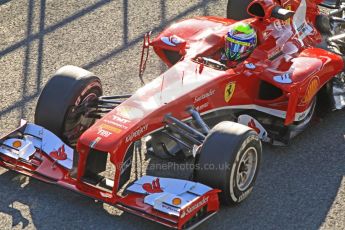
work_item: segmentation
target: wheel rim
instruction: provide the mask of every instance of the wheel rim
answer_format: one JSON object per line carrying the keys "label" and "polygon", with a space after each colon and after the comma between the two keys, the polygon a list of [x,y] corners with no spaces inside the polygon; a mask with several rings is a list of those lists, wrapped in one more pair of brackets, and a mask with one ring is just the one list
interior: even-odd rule
{"label": "wheel rim", "polygon": [[255,176],[258,161],[258,157],[257,150],[253,147],[249,147],[242,156],[239,162],[239,165],[237,169],[236,180],[237,187],[240,191],[244,191],[249,187]]}
{"label": "wheel rim", "polygon": [[[63,136],[66,138],[71,145],[75,145],[80,135],[88,128],[92,125],[95,119],[86,117],[85,114],[96,109],[90,109],[84,113],[79,114],[77,113],[72,109],[70,109],[68,113],[67,115],[66,113],[66,120],[64,128]],[[76,106],[82,106],[94,100],[96,100],[97,96],[95,93],[90,93]]]}

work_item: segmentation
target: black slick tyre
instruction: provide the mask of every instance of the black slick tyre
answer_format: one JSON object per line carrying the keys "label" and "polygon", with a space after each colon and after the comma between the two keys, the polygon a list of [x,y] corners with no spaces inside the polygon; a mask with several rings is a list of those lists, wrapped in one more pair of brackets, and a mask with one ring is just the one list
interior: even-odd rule
{"label": "black slick tyre", "polygon": [[258,136],[256,132],[248,127],[234,122],[225,121],[216,125],[210,132],[206,138],[199,152],[195,173],[195,180],[211,187],[221,189],[220,199],[223,204],[229,205],[242,202],[252,191],[258,172],[261,160],[262,146]]}
{"label": "black slick tyre", "polygon": [[95,103],[102,94],[102,87],[100,79],[90,72],[81,68],[74,66],[64,66],[57,71],[47,83],[40,94],[37,104],[35,114],[35,123],[49,130],[58,136],[69,145],[74,145],[81,134],[94,123],[95,119],[86,117],[85,115],[96,108],[91,108],[85,105]]}

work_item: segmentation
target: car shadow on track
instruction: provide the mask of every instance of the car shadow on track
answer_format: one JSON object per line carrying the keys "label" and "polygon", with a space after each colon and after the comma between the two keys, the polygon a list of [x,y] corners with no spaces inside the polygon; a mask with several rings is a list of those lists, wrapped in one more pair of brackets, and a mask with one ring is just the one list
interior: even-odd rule
{"label": "car shadow on track", "polygon": [[[277,147],[266,144],[263,145],[263,160],[257,182],[252,194],[244,203],[231,207],[222,206],[219,214],[200,228],[205,229],[253,229],[316,229],[321,226],[330,211],[332,204],[336,202],[338,190],[345,189],[340,187],[342,179],[345,178],[345,120],[344,111],[339,111],[326,115],[321,122],[312,126],[293,140],[288,147]],[[147,167],[147,174],[159,176],[188,179],[193,171],[191,165],[193,161],[183,162],[167,162],[155,157],[147,156],[150,163]],[[217,222],[217,227],[213,226]]]}
{"label": "car shadow on track", "polygon": [[2,185],[0,189],[0,211],[2,213],[2,222],[5,219],[8,229],[12,228],[21,229],[27,228],[48,229],[61,229],[60,226],[68,226],[68,229],[117,229],[127,225],[131,229],[151,228],[156,225],[148,221],[137,224],[141,218],[124,213],[113,207],[97,202],[89,198],[67,190],[26,177],[10,171],[7,171],[0,175],[0,182]]}
{"label": "car shadow on track", "polygon": [[[311,127],[295,139],[292,142],[288,147],[275,147],[268,145],[264,145],[263,162],[257,182],[252,194],[243,204],[232,207],[222,207],[221,213],[214,218],[214,222],[220,224],[217,229],[223,229],[227,228],[234,229],[317,229],[321,226],[330,210],[332,205],[336,201],[339,190],[344,188],[340,187],[341,182],[345,175],[345,142],[344,138],[345,130],[345,121],[344,110],[327,115],[322,122]],[[208,225],[204,225],[204,230],[212,226],[212,222]]]}

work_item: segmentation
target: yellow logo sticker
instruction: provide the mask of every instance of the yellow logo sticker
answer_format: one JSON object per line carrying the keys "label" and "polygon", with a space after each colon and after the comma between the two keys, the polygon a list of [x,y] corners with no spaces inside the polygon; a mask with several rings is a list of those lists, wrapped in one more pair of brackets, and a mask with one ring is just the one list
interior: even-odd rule
{"label": "yellow logo sticker", "polygon": [[302,104],[306,104],[310,102],[313,98],[316,93],[317,93],[319,85],[319,81],[318,77],[316,77],[311,80],[304,96],[301,101]]}
{"label": "yellow logo sticker", "polygon": [[101,124],[100,127],[108,131],[115,133],[120,133],[122,130],[116,127],[109,125],[105,124]]}
{"label": "yellow logo sticker", "polygon": [[225,102],[229,102],[233,95],[235,90],[236,83],[235,82],[231,82],[227,84],[225,88],[224,96]]}

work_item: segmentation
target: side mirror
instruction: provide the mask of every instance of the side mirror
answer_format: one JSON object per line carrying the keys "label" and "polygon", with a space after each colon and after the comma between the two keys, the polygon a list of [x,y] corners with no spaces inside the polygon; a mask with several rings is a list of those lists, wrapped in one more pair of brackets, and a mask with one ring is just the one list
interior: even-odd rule
{"label": "side mirror", "polygon": [[326,0],[322,1],[319,5],[325,7],[329,9],[338,9],[340,6],[342,2],[342,0]]}
{"label": "side mirror", "polygon": [[282,20],[286,20],[293,16],[294,12],[294,11],[289,10],[285,9],[280,6],[275,2],[271,0],[266,0],[268,1],[262,0],[254,0],[254,1],[250,3],[247,9],[248,14],[249,14],[254,17],[258,18],[267,19],[272,17],[275,18]]}
{"label": "side mirror", "polygon": [[284,20],[284,21],[288,19],[294,15],[294,11],[288,10],[283,8],[279,6],[275,6],[277,7],[274,7],[271,13],[271,16],[274,18],[281,19],[279,20]]}

